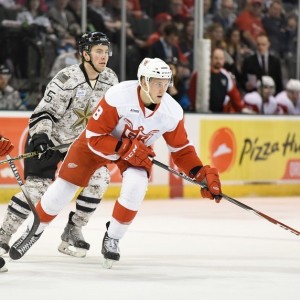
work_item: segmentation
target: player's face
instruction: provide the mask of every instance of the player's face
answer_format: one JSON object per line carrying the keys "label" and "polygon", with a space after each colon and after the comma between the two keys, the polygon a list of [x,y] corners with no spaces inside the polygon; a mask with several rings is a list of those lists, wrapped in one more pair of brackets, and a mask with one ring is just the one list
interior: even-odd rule
{"label": "player's face", "polygon": [[106,45],[96,45],[92,47],[90,53],[90,57],[92,61],[95,68],[100,72],[102,72],[105,68],[107,65],[107,64],[109,57],[109,47]]}
{"label": "player's face", "polygon": [[293,103],[296,103],[298,100],[300,96],[300,92],[294,91],[289,91],[287,92],[288,96]]}
{"label": "player's face", "polygon": [[10,75],[2,74],[0,74],[0,90],[3,90],[8,84],[10,77]]}
{"label": "player's face", "polygon": [[268,98],[272,96],[273,96],[275,92],[275,91],[274,87],[270,86],[263,86],[262,89],[262,96],[264,100],[270,99]]}
{"label": "player's face", "polygon": [[149,92],[151,97],[155,103],[160,103],[163,96],[169,87],[170,81],[169,79],[162,79],[152,78],[149,83]]}

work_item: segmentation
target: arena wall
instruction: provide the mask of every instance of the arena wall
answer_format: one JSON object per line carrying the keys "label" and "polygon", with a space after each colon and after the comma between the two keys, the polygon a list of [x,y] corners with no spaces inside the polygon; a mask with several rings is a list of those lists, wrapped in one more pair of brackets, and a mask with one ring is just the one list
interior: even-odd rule
{"label": "arena wall", "polygon": [[[205,114],[185,114],[185,124],[191,141],[196,148],[204,164],[214,165],[219,169],[223,187],[223,192],[233,197],[248,196],[293,196],[300,195],[300,117],[287,116],[221,115]],[[178,197],[195,198],[199,197],[199,187],[181,179],[159,167],[154,166],[147,195],[148,199],[176,198]],[[15,147],[11,155],[13,157],[22,154],[27,133],[28,122],[31,112],[0,112],[0,118],[1,134],[10,138],[13,142]],[[0,202],[7,202],[13,194],[19,190],[17,183],[7,163],[1,163],[0,168]],[[116,167],[112,163],[109,167],[111,172],[111,184],[104,198],[117,199],[120,188],[121,177]],[[154,146],[157,160],[174,168],[166,146],[162,138]],[[23,160],[18,160],[16,165],[20,173],[23,174]]]}

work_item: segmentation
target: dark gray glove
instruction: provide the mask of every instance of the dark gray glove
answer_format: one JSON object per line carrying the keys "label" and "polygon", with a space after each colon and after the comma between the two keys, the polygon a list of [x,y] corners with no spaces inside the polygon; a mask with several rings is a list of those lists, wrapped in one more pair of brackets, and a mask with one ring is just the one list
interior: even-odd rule
{"label": "dark gray glove", "polygon": [[29,146],[31,151],[36,151],[40,153],[39,158],[42,159],[50,159],[51,155],[52,156],[54,152],[55,151],[47,149],[51,146],[49,146],[50,141],[47,135],[48,134],[42,133],[40,134],[34,134],[32,137],[29,141]]}

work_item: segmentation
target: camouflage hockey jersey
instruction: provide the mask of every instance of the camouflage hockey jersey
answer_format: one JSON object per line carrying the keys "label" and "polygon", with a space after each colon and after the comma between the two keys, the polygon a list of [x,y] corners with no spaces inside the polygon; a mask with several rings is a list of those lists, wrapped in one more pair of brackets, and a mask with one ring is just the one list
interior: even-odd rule
{"label": "camouflage hockey jersey", "polygon": [[59,145],[72,142],[83,130],[86,126],[88,120],[101,99],[108,89],[119,81],[115,73],[109,67],[100,73],[94,88],[91,87],[86,73],[82,64],[77,64],[65,68],[58,73],[49,83],[46,88],[44,95],[42,99],[34,111],[29,121],[29,132],[31,136],[37,133],[46,133],[51,140],[55,145]]}

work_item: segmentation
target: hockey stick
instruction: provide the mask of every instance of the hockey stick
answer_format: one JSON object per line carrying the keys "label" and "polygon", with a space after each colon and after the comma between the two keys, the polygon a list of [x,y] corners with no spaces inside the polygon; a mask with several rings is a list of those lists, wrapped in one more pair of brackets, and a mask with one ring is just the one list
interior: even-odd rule
{"label": "hockey stick", "polygon": [[37,230],[40,224],[40,219],[37,212],[35,207],[32,201],[31,201],[28,193],[21,177],[10,155],[6,155],[7,160],[14,175],[21,189],[30,208],[34,216],[34,220],[33,225],[27,236],[24,240],[20,245],[20,247],[24,244],[25,244],[30,240]]}
{"label": "hockey stick", "polygon": [[[11,158],[6,160],[2,160],[0,161],[0,165],[2,164],[9,163],[9,160],[12,161],[24,159],[39,155],[39,154],[43,154],[37,151],[32,151],[34,152],[25,153],[18,156],[14,157]],[[45,151],[52,150],[54,151],[62,149],[67,148],[72,144],[70,143],[66,144],[63,144],[58,146],[50,147]]]}
{"label": "hockey stick", "polygon": [[[263,213],[244,204],[230,197],[225,194],[221,193],[221,196],[228,201],[232,203],[261,217],[274,224],[279,226],[284,229],[289,231],[294,234],[298,236],[300,233],[299,231],[275,219]],[[198,185],[202,188],[206,187],[203,185],[186,175],[154,159],[152,159],[153,164],[154,164],[178,176],[194,184]]]}

